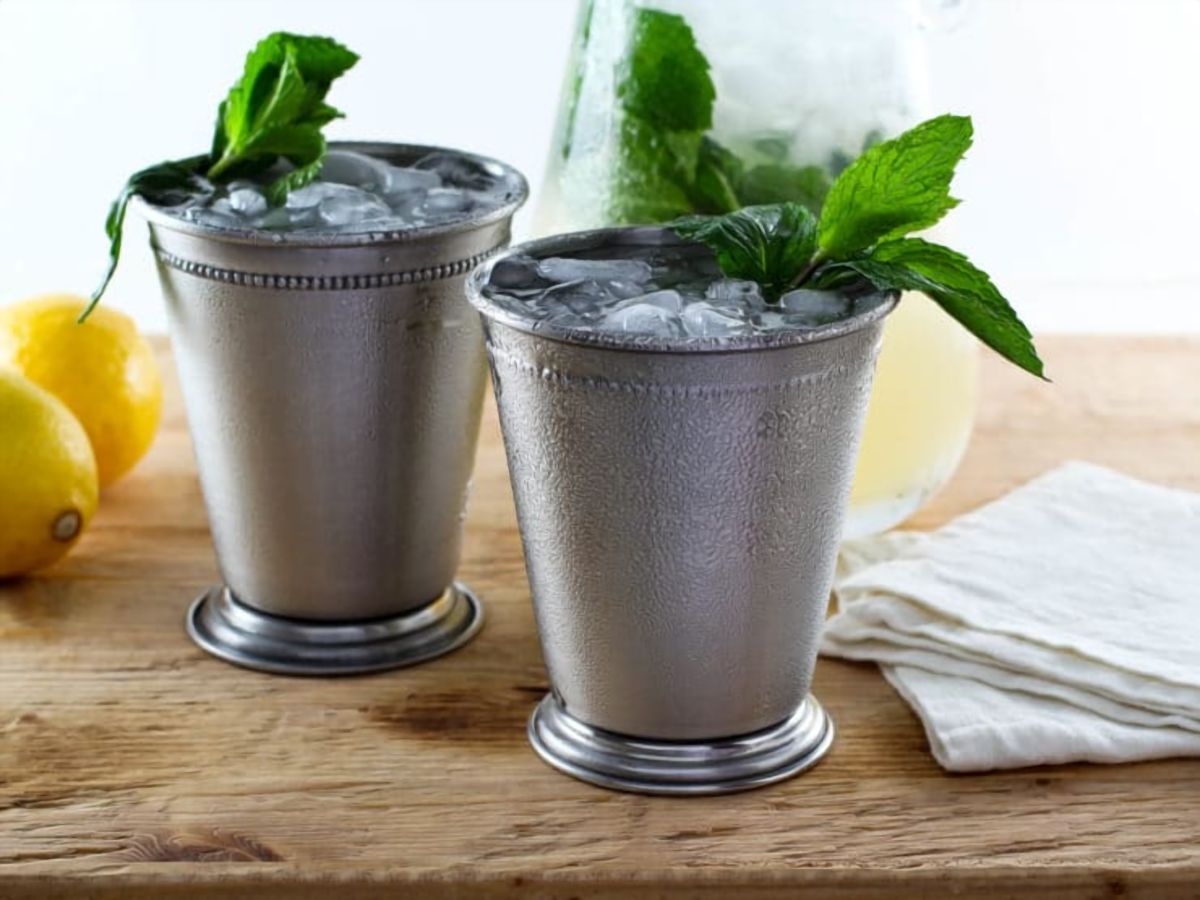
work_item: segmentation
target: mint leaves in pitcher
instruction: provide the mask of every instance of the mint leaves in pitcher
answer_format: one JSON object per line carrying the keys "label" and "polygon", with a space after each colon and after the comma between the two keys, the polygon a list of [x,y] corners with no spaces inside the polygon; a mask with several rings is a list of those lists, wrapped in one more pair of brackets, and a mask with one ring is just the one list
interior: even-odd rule
{"label": "mint leaves in pitcher", "polygon": [[724,275],[759,282],[768,301],[777,301],[784,292],[801,287],[846,292],[878,290],[923,292],[991,349],[1028,372],[1043,378],[1043,366],[1028,330],[988,276],[957,251],[910,235],[934,225],[959,202],[950,195],[950,184],[957,164],[971,144],[973,129],[969,117],[944,115],[923,123],[896,138],[871,147],[842,171],[830,188],[818,217],[799,203],[751,206],[721,216],[688,216],[669,224],[682,238],[702,242],[713,250]]}
{"label": "mint leaves in pitcher", "polygon": [[[782,201],[799,202],[816,213],[830,188],[830,175],[819,165],[798,166],[786,160],[787,147],[759,146],[759,155],[768,161],[750,164],[715,140],[711,132],[716,94],[708,60],[698,46],[693,30],[683,16],[648,7],[632,9],[630,51],[618,74],[616,92],[622,116],[617,147],[619,176],[609,199],[608,217],[615,225],[665,221],[689,213],[720,214],[751,204]],[[570,141],[572,127],[568,124],[566,139]]]}
{"label": "mint leaves in pitcher", "polygon": [[101,298],[115,272],[121,249],[122,228],[129,200],[136,194],[164,205],[203,189],[204,183],[223,183],[238,177],[261,176],[277,165],[282,169],[264,192],[274,205],[282,204],[290,191],[303,187],[318,176],[327,150],[322,128],[343,113],[324,102],[332,83],[357,62],[358,56],[331,38],[275,32],[260,41],[246,58],[243,74],[220,105],[211,150],[207,155],[157,164],[131,175],[111,207],[104,227],[110,243],[108,268],[79,320],[85,319]]}

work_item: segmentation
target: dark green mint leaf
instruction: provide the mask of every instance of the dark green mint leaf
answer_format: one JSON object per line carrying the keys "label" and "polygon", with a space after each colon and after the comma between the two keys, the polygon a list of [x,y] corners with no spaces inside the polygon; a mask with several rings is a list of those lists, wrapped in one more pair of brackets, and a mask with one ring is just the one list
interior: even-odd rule
{"label": "dark green mint leaf", "polygon": [[691,192],[693,211],[706,214],[721,214],[731,212],[744,205],[740,200],[735,187],[742,178],[743,167],[739,158],[707,134],[701,141]]}
{"label": "dark green mint leaf", "polygon": [[715,90],[709,72],[709,63],[698,47],[691,28],[682,16],[650,8],[641,7],[634,10],[629,54],[624,63],[617,90],[617,95],[625,112],[667,130],[701,132],[711,127]]}
{"label": "dark green mint leaf", "polygon": [[959,202],[948,194],[956,164],[972,143],[972,123],[968,117],[944,115],[921,124],[896,138],[870,147],[841,173],[831,188],[822,209],[819,231],[819,243],[822,255],[830,260],[850,257],[882,240],[921,230],[934,224]]}
{"label": "dark green mint leaf", "polygon": [[[243,75],[222,104],[213,145],[214,151],[219,150],[208,171],[210,179],[235,173],[240,165],[283,155],[304,168],[319,160],[324,151],[324,142],[313,140],[323,126],[342,113],[323,102],[332,82],[357,62],[358,56],[331,39],[276,32],[263,39],[247,56]],[[311,152],[319,146],[321,154],[314,158]]]}
{"label": "dark green mint leaf", "polygon": [[727,215],[714,217],[694,216],[675,221],[669,225],[681,238],[702,242],[713,250],[723,273],[729,277],[755,281],[761,286],[767,299],[774,301],[802,277],[816,250],[816,218],[803,206],[792,202],[770,206],[747,207]]}
{"label": "dark green mint leaf", "polygon": [[845,286],[844,278],[847,271],[859,274],[879,290],[910,290],[925,293],[985,344],[1005,358],[1034,375],[1044,378],[1043,364],[1036,351],[1029,331],[986,273],[978,269],[964,256],[946,247],[916,238],[905,238],[880,243],[868,254],[860,258],[828,263],[820,268],[811,282],[814,286],[833,289]]}
{"label": "dark green mint leaf", "polygon": [[90,296],[90,301],[79,317],[78,322],[85,321],[99,301],[115,273],[122,245],[123,226],[129,202],[134,195],[140,195],[157,204],[168,205],[182,202],[194,193],[195,168],[202,162],[204,158],[174,162],[165,162],[142,170],[131,176],[110,208],[105,223],[105,232],[109,242],[109,260],[100,283]]}

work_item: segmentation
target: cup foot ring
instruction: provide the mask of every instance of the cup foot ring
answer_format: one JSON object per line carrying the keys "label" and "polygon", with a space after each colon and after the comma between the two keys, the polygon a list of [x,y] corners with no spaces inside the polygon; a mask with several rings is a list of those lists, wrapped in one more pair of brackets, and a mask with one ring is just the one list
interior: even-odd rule
{"label": "cup foot ring", "polygon": [[738,792],[774,783],[798,774],[814,766],[828,751],[836,733],[831,719],[811,693],[791,717],[776,725],[751,734],[708,741],[659,741],[626,736],[595,728],[572,716],[552,694],[543,699],[528,720],[528,737],[535,751],[549,765],[576,778],[606,788],[648,794],[671,795],[708,795]]}
{"label": "cup foot ring", "polygon": [[412,665],[443,655],[465,644],[479,632],[483,622],[483,606],[477,597],[465,586],[455,581],[440,597],[422,607],[394,617],[357,621],[321,621],[293,619],[267,614],[238,601],[225,586],[214,586],[198,597],[189,610],[185,621],[188,634],[201,648],[220,659],[246,668],[279,674],[325,676],[369,673]]}

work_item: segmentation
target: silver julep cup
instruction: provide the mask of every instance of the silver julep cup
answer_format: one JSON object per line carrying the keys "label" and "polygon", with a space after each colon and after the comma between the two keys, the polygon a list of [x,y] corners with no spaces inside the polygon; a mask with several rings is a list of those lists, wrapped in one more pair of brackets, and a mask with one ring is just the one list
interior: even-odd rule
{"label": "silver julep cup", "polygon": [[[188,612],[188,632],[203,648],[226,660],[256,669],[297,674],[351,674],[407,665],[445,653],[471,638],[481,625],[482,608],[466,588],[454,582],[486,373],[480,325],[465,297],[464,280],[474,267],[509,242],[511,217],[527,196],[525,180],[514,169],[492,160],[461,154],[499,177],[510,193],[503,207],[448,225],[388,233],[334,234],[239,232],[192,224],[143,201],[157,263],[198,467],[223,584],[206,592]],[[335,144],[403,164],[442,148],[366,143]]]}
{"label": "silver julep cup", "polygon": [[[809,690],[832,580],[841,527],[884,318],[896,304],[891,296],[869,312],[816,330],[682,342],[633,335],[571,331],[529,321],[485,295],[492,265],[484,265],[469,283],[472,300],[481,312],[541,642],[552,690],[529,719],[529,738],[542,759],[569,774],[603,786],[649,793],[723,793],[778,781],[814,765],[832,743],[832,724]],[[538,240],[510,250],[545,258],[584,249],[679,242],[660,228],[599,230]]]}

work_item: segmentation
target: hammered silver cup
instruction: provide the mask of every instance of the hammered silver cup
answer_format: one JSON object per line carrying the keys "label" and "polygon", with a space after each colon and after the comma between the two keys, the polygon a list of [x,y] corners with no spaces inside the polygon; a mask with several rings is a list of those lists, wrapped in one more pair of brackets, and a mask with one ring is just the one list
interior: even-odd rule
{"label": "hammered silver cup", "polygon": [[[883,320],[895,305],[893,296],[856,318],[809,331],[682,342],[615,333],[570,331],[526,320],[486,296],[492,265],[484,265],[469,282],[472,300],[481,312],[540,637],[552,690],[531,716],[528,732],[534,748],[552,766],[596,785],[647,793],[708,795],[746,789],[787,778],[815,764],[833,742],[832,722],[809,692]],[[598,230],[535,241],[510,250],[543,257],[622,246],[679,243],[661,228]]]}
{"label": "hammered silver cup", "polygon": [[[261,670],[299,674],[347,674],[409,665],[450,651],[470,639],[482,624],[482,607],[469,590],[453,581],[459,559],[462,525],[478,430],[486,371],[479,321],[464,296],[466,274],[509,242],[511,217],[528,194],[523,176],[499,162],[461,154],[492,172],[509,191],[503,207],[450,225],[390,233],[334,234],[239,232],[192,224],[147,203],[139,204],[150,229],[222,584],[201,595],[188,614],[188,633],[206,650],[230,662]],[[442,148],[387,144],[347,143],[334,145],[405,163]]]}

